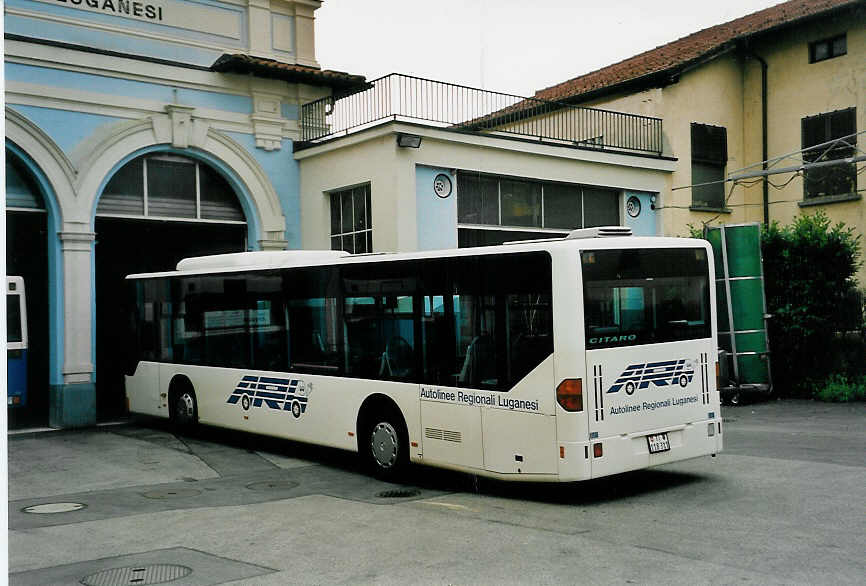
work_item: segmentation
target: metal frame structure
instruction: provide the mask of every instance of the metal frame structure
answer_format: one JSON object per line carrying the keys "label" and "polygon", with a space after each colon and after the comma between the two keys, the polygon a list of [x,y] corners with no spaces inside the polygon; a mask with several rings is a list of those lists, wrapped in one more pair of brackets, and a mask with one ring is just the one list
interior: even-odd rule
{"label": "metal frame structure", "polygon": [[349,95],[322,98],[302,106],[300,119],[301,137],[300,149],[386,121],[413,121],[453,131],[496,135],[558,145],[660,157],[663,151],[662,119],[640,115],[574,106],[563,103],[524,97],[399,74],[390,74],[370,82],[369,89]]}
{"label": "metal frame structure", "polygon": [[[725,335],[729,336],[733,358],[732,362],[735,384],[734,391],[737,395],[741,390],[771,391],[773,387],[771,367],[767,365],[768,383],[765,389],[763,385],[751,384],[744,385],[740,383],[738,357],[746,355],[758,355],[762,353],[752,351],[742,352],[737,351],[736,333],[755,333],[762,330],[735,330],[730,282],[734,280],[750,280],[759,279],[761,283],[761,289],[762,313],[764,325],[763,331],[765,336],[767,347],[767,360],[769,360],[770,348],[769,331],[767,325],[768,318],[764,280],[763,262],[760,263],[760,276],[730,277],[726,236],[726,228],[749,226],[758,226],[758,241],[760,247],[760,223],[751,222],[749,223],[725,224],[719,226],[720,233],[722,264],[724,277],[715,281],[722,281],[725,289],[729,331],[718,330],[719,337]],[[705,236],[709,227],[705,225]]]}

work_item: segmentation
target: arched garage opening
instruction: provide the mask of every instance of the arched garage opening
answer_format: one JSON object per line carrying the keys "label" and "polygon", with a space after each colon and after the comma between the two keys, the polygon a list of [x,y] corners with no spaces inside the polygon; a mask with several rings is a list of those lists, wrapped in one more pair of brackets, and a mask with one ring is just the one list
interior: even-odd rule
{"label": "arched garage opening", "polygon": [[6,249],[7,275],[22,276],[25,285],[28,340],[26,376],[27,380],[25,402],[8,406],[8,420],[10,428],[44,426],[48,424],[50,356],[49,320],[49,237],[56,238],[49,230],[49,225],[53,225],[54,219],[50,218],[43,190],[35,173],[35,165],[15,146],[7,142],[5,153],[6,227]]}
{"label": "arched garage opening", "polygon": [[123,375],[124,354],[127,342],[127,324],[131,309],[124,277],[128,274],[172,270],[180,259],[191,256],[247,251],[247,218],[238,193],[222,173],[206,161],[172,152],[150,152],[130,160],[117,169],[104,186],[95,213],[95,341],[97,418],[103,420],[113,418],[124,412]]}

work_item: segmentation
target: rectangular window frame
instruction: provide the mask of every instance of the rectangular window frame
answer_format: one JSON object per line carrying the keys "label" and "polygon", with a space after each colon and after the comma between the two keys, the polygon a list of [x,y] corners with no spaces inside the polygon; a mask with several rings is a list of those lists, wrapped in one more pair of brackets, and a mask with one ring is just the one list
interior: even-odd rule
{"label": "rectangular window frame", "polygon": [[[369,182],[328,192],[331,222],[329,241],[331,250],[341,250],[354,254],[372,253],[372,216],[371,185]],[[352,215],[349,231],[344,229],[344,222],[342,200],[347,194],[351,198],[350,207]],[[356,204],[355,198],[363,198],[364,219],[355,218]],[[335,221],[339,228],[339,232],[334,232]],[[335,213],[339,213],[339,218],[335,218]],[[358,229],[360,220],[362,228]]]}
{"label": "rectangular window frame", "polygon": [[[587,221],[585,209],[585,190],[606,190],[615,195],[616,225],[622,225],[623,220],[622,203],[623,191],[615,188],[557,181],[542,181],[522,177],[465,171],[458,171],[457,175],[458,219],[457,226],[458,236],[458,247],[464,247],[459,241],[476,240],[470,237],[470,232],[478,235],[482,232],[506,234],[510,232],[516,233],[514,240],[552,238],[565,237],[571,230],[600,225]],[[460,191],[461,178],[478,177],[495,180],[497,185],[497,206],[498,214],[496,223],[469,223],[460,221]],[[540,219],[540,226],[502,224],[502,182],[520,182],[539,186],[540,197],[538,215]],[[580,225],[571,228],[549,227],[546,213],[546,188],[553,185],[578,189]],[[491,234],[492,242],[481,245],[495,245],[497,240],[510,241],[504,237],[497,238]]]}
{"label": "rectangular window frame", "polygon": [[[847,37],[845,32],[841,34],[809,43],[809,62],[810,64],[823,62],[838,57],[843,56],[847,54]],[[827,51],[819,56],[819,53],[823,50]]]}
{"label": "rectangular window frame", "polygon": [[[693,122],[690,125],[690,136],[692,200],[690,209],[698,211],[727,211],[724,181],[728,157],[727,140],[727,131],[726,127]],[[719,182],[708,185],[699,185],[707,182],[694,180],[699,175],[710,180],[710,182]],[[713,140],[719,144],[713,145]]]}
{"label": "rectangular window frame", "polygon": [[[828,143],[837,139],[855,134],[857,130],[857,118],[856,107],[850,107],[801,118],[801,138],[802,156],[804,164],[815,163],[819,158],[823,161],[848,158],[856,154],[856,145],[836,145],[831,149],[827,147],[816,149],[806,150],[813,146]],[[833,191],[827,190],[822,191],[818,185],[826,187],[833,179],[839,179],[839,177],[820,177],[828,172],[826,168],[803,171],[803,202],[813,202],[836,198],[849,198],[855,196],[857,191],[857,171],[855,162],[847,166],[843,165],[829,167],[836,174],[846,174],[839,182],[847,181],[852,188]],[[809,129],[817,122],[823,129],[820,136],[807,136]],[[851,125],[838,132],[833,132],[835,126],[843,123],[847,117]]]}

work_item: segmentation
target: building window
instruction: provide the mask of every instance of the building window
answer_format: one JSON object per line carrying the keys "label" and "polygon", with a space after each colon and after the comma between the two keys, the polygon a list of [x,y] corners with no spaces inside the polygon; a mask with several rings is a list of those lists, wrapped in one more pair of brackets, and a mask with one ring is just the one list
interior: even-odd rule
{"label": "building window", "polygon": [[726,128],[695,123],[691,123],[692,193],[692,207],[700,208],[725,209],[725,167],[728,159]]}
{"label": "building window", "polygon": [[[849,108],[802,119],[802,134],[803,160],[805,165],[826,162],[855,156],[856,136],[850,136],[856,134],[856,108]],[[840,163],[804,170],[804,198],[810,198],[854,193],[856,189],[856,165]],[[849,136],[847,140],[833,141]]]}
{"label": "building window", "polygon": [[207,165],[185,157],[174,155],[149,155],[132,160],[117,171],[108,182],[99,200],[96,215],[114,217],[153,217],[161,219],[202,220],[217,220],[227,222],[244,222],[245,216],[234,191],[225,178]]}
{"label": "building window", "polygon": [[809,48],[809,55],[810,63],[815,63],[847,54],[847,44],[846,35],[843,34],[835,37],[810,43]]}
{"label": "building window", "polygon": [[560,237],[577,228],[611,225],[619,225],[619,192],[616,190],[561,183],[543,182],[460,171],[457,178],[458,242],[460,247],[495,245],[509,241]]}
{"label": "building window", "polygon": [[366,184],[358,187],[330,192],[331,222],[331,249],[344,251],[355,254],[372,252],[371,194],[370,185]]}

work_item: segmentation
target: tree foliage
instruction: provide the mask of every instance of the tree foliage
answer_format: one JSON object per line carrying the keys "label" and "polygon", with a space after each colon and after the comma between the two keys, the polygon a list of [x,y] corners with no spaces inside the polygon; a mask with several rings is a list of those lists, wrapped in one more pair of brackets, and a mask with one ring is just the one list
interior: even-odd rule
{"label": "tree foliage", "polygon": [[[780,394],[802,394],[808,392],[806,381],[820,379],[839,369],[851,371],[863,370],[862,356],[857,364],[840,364],[839,339],[836,332],[851,328],[851,300],[856,298],[856,275],[860,258],[860,236],[843,223],[832,224],[827,215],[820,211],[816,214],[798,216],[789,226],[781,227],[775,222],[763,228],[762,247],[767,305],[771,318],[769,322],[772,373],[775,387]],[[862,328],[862,315],[858,314],[858,322],[853,327]]]}

